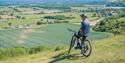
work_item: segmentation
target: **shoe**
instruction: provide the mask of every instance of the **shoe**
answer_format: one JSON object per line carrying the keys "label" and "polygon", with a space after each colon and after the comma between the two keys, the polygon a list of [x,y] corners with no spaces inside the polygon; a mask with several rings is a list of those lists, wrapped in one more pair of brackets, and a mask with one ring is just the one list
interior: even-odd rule
{"label": "shoe", "polygon": [[82,46],[79,46],[79,49],[82,49]]}
{"label": "shoe", "polygon": [[81,48],[80,43],[77,43],[77,47],[76,45],[75,49],[81,49],[82,47]]}
{"label": "shoe", "polygon": [[73,48],[78,49],[80,48],[77,46]]}

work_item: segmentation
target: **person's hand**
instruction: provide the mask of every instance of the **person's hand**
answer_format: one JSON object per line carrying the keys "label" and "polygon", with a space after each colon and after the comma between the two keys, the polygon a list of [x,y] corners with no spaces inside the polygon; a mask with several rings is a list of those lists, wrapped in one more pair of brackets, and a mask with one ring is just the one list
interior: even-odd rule
{"label": "person's hand", "polygon": [[79,31],[82,32],[81,28]]}

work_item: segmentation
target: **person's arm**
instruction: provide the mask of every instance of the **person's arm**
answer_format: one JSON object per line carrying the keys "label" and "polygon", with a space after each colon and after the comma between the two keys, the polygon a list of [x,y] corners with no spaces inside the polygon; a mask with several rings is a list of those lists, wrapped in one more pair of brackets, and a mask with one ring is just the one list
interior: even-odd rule
{"label": "person's arm", "polygon": [[84,31],[84,26],[83,22],[81,22],[80,29],[79,31],[82,32]]}
{"label": "person's arm", "polygon": [[79,32],[82,32],[82,23],[81,21]]}

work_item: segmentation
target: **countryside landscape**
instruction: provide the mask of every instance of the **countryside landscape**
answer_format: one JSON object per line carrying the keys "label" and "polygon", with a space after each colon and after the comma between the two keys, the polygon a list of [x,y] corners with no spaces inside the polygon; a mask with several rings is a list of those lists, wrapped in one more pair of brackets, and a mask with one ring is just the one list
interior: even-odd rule
{"label": "countryside landscape", "polygon": [[[0,63],[125,63],[125,0],[74,0],[0,0]],[[92,52],[90,56],[88,57],[84,57],[80,52],[80,50],[74,50],[69,54],[67,54],[73,33],[67,30],[67,28],[73,29],[73,30],[77,31],[80,29],[80,25],[81,21],[80,14],[84,14],[87,15],[87,19],[88,19],[91,26],[90,32],[88,37],[86,38],[90,40],[92,47]]]}

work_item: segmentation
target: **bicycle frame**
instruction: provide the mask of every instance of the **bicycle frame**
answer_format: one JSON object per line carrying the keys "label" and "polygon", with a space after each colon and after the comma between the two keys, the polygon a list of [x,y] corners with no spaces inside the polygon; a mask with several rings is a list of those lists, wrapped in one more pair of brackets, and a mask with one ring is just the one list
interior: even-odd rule
{"label": "bicycle frame", "polygon": [[[90,56],[92,48],[89,40],[86,39],[85,41],[87,41],[87,43],[90,45],[86,45],[90,47],[90,49],[89,53],[83,52],[88,50],[85,49],[87,48],[83,46],[85,45],[82,44],[86,43],[83,41],[82,41],[81,37],[78,37],[78,32],[75,31],[68,28],[69,31],[74,32],[74,35],[72,36],[72,40],[74,36],[76,41],[77,39],[77,43],[80,43],[80,46],[82,46],[81,51],[83,55],[87,57]],[[69,51],[70,54],[70,50],[73,48],[71,47],[74,47],[75,42],[74,42],[71,40]],[[82,42],[79,42],[79,38],[81,41]]]}
{"label": "bicycle frame", "polygon": [[79,33],[71,29],[68,28],[66,29],[72,32],[74,32],[74,36],[75,36],[77,40],[81,38],[78,38],[77,36],[78,34]]}

